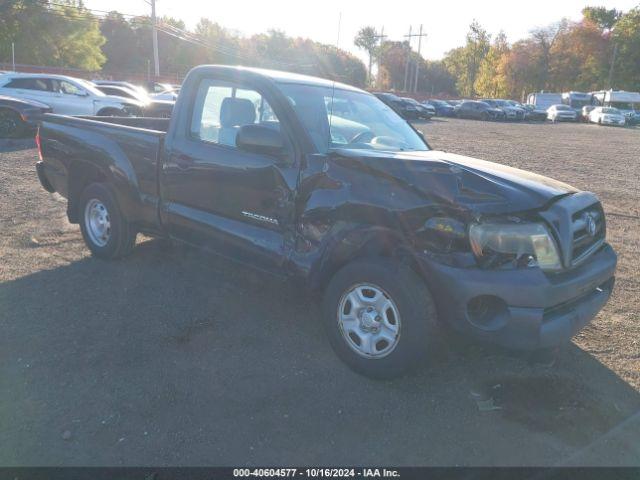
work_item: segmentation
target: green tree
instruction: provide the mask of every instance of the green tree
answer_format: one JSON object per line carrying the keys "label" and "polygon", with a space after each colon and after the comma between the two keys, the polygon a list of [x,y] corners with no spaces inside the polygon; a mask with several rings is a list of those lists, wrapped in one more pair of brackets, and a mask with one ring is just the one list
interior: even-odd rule
{"label": "green tree", "polygon": [[446,66],[449,71],[456,79],[456,87],[460,94],[464,96],[472,97],[476,96],[475,85],[481,63],[488,52],[490,48],[490,36],[475,19],[470,26],[466,38],[466,42],[464,46],[452,50],[447,53],[444,60]]}
{"label": "green tree", "polygon": [[373,58],[375,57],[378,47],[378,34],[375,28],[370,26],[367,26],[360,29],[354,39],[354,45],[359,48],[366,51],[368,55],[368,68],[367,72],[368,83],[372,84],[372,70]]}
{"label": "green tree", "polygon": [[496,98],[499,97],[505,97],[509,94],[506,77],[504,69],[509,51],[509,46],[504,32],[500,32],[496,37],[487,54],[481,61],[475,84],[475,89],[479,96]]}
{"label": "green tree", "polygon": [[583,18],[597,25],[602,30],[611,30],[622,15],[621,11],[614,9],[608,9],[605,7],[585,7],[582,11]]}
{"label": "green tree", "polygon": [[72,67],[90,70],[98,70],[106,60],[100,49],[105,40],[100,32],[97,19],[85,8],[80,0],[66,0],[62,2],[50,3],[34,0],[17,0],[0,4],[0,58],[5,61],[10,60],[11,42],[15,43],[18,63],[28,63]]}
{"label": "green tree", "polygon": [[398,41],[384,41],[380,47],[378,74],[380,87],[386,89],[399,90],[403,89],[405,67],[408,44],[406,41],[402,42]]}
{"label": "green tree", "polygon": [[615,26],[611,40],[617,44],[617,54],[613,71],[613,88],[636,91],[640,90],[640,7],[636,7],[620,17]]}
{"label": "green tree", "polygon": [[119,13],[114,11],[109,13],[103,21],[100,28],[102,34],[106,41],[102,47],[102,51],[107,60],[103,67],[104,71],[119,72],[137,72],[140,68],[140,59],[144,57],[142,53],[134,27]]}

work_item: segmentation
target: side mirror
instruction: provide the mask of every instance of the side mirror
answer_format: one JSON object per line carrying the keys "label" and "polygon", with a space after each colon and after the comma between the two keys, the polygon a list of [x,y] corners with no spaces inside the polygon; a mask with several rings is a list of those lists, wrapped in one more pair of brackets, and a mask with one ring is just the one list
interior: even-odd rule
{"label": "side mirror", "polygon": [[283,135],[278,131],[266,126],[257,124],[243,125],[239,130],[236,137],[236,146],[241,149],[249,152],[274,156],[278,156],[283,153],[285,144]]}

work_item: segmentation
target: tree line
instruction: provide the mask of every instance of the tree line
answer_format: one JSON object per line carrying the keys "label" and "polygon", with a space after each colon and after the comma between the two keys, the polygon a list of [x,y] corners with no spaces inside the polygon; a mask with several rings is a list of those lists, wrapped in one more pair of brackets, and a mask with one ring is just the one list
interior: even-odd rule
{"label": "tree line", "polygon": [[[279,69],[336,79],[357,86],[402,91],[406,89],[429,95],[523,98],[526,93],[539,90],[558,91],[576,90],[589,91],[605,88],[640,90],[640,6],[627,12],[600,7],[586,7],[579,22],[561,20],[546,27],[533,30],[526,38],[510,43],[502,31],[493,36],[477,22],[472,23],[462,45],[447,52],[441,61],[424,60],[406,41],[385,40],[374,27],[363,27],[353,41],[369,55],[367,64],[344,50],[307,39],[289,37],[277,29],[245,37],[203,17],[192,30],[179,19],[164,17],[158,23],[161,73],[182,76],[194,65],[206,63],[237,64]],[[152,71],[151,18],[87,9],[81,0],[14,0],[0,3],[0,62],[11,62],[11,43],[16,45],[16,63],[65,67],[120,75],[145,74]]]}
{"label": "tree line", "polygon": [[[441,61],[427,61],[411,49],[408,42],[378,41],[380,37],[374,27],[364,27],[358,33],[354,43],[369,54],[369,81],[378,88],[402,90],[418,68],[419,73],[416,91],[421,93],[469,97],[486,97],[523,99],[527,93],[542,90],[562,92],[572,90],[587,92],[607,88],[640,91],[640,6],[625,12],[601,7],[587,7],[582,10],[582,20],[575,22],[564,19],[545,27],[533,30],[527,37],[510,44],[502,31],[493,37],[475,20],[470,26],[464,44],[447,52]],[[371,72],[373,63],[378,65],[376,78]]]}
{"label": "tree line", "polygon": [[[115,12],[101,12],[86,8],[81,0],[15,0],[0,2],[0,62],[10,63],[12,59],[11,44],[15,43],[16,63],[71,68],[124,76],[128,74],[146,74],[153,71],[152,33],[152,20],[146,16],[133,16]],[[359,86],[366,85],[366,68],[361,60],[354,55],[341,49],[307,39],[290,37],[277,30],[245,37],[203,17],[192,30],[188,30],[182,20],[168,17],[158,19],[159,62],[161,74],[168,76],[181,76],[197,64],[235,64],[285,70],[330,78]]]}

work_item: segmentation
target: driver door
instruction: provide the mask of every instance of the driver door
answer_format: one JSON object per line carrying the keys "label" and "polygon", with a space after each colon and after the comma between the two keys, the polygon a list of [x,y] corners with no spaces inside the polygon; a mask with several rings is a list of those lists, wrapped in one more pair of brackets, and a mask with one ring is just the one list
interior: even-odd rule
{"label": "driver door", "polygon": [[[166,150],[161,179],[164,222],[172,236],[267,271],[281,272],[293,237],[294,194],[297,183],[299,164],[295,157],[293,143],[270,104],[269,100],[256,88],[236,82],[205,79],[201,81],[193,100],[186,130],[178,132]],[[242,150],[236,146],[236,137],[241,126],[258,124],[281,131],[285,137],[286,153],[282,158]]]}
{"label": "driver door", "polygon": [[52,79],[52,83],[56,113],[67,115],[94,115],[93,101],[86,90],[68,81],[64,80]]}

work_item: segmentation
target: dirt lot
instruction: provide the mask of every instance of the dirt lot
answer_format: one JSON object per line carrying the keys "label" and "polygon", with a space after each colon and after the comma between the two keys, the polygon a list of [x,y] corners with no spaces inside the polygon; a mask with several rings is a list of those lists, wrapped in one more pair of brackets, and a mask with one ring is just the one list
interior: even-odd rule
{"label": "dirt lot", "polygon": [[[37,153],[25,143],[0,143],[0,442],[0,465],[233,465],[258,464],[529,465],[579,464],[640,465],[640,280],[640,129],[617,129],[583,125],[505,124],[436,119],[420,126],[433,147],[526,168],[598,193],[608,215],[609,239],[620,255],[615,295],[596,321],[562,352],[555,367],[545,368],[501,351],[456,340],[436,354],[430,367],[400,380],[379,383],[355,375],[337,360],[323,336],[316,307],[295,289],[226,262],[183,248],[168,248],[156,240],[142,240],[131,257],[114,263],[89,258],[76,226],[66,223],[64,201],[41,190],[33,168]],[[472,393],[482,390],[494,398],[492,402],[477,403]]]}

